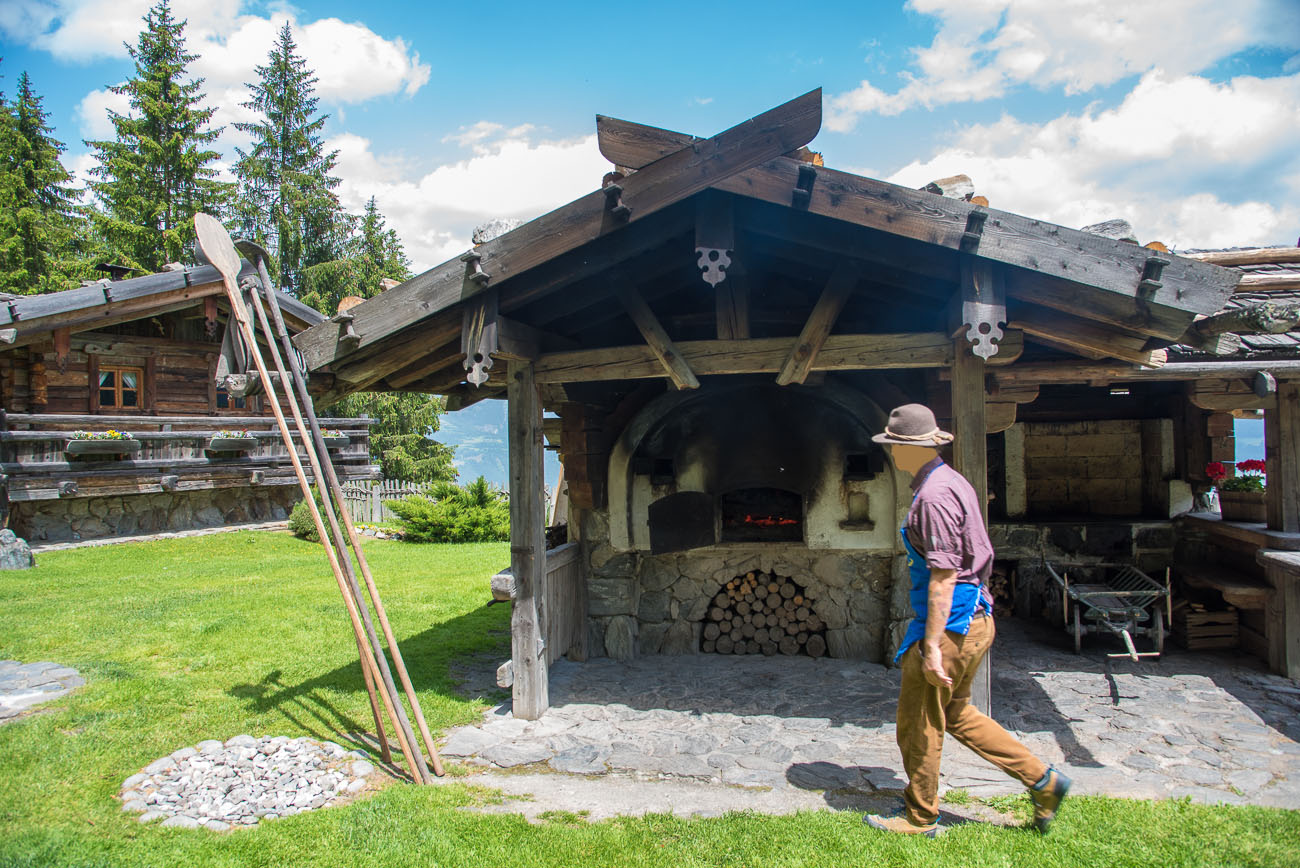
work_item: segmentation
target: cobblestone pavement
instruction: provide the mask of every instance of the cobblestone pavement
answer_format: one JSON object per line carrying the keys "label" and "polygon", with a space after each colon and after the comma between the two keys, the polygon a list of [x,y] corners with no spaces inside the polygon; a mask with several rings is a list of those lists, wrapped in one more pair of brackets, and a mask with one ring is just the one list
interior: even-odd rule
{"label": "cobblestone pavement", "polygon": [[[543,764],[570,774],[668,781],[685,788],[676,809],[678,813],[710,813],[710,800],[700,795],[701,784],[717,793],[733,785],[788,796],[786,808],[809,806],[809,795],[832,807],[854,807],[899,791],[903,785],[893,723],[899,671],[860,661],[787,657],[694,655],[646,657],[622,664],[603,658],[579,665],[562,661],[551,670],[551,709],[538,721],[514,720],[507,703],[486,712],[482,725],[453,729],[441,751],[490,771]],[[994,716],[1045,760],[1075,778],[1074,793],[1153,798],[1189,796],[1196,801],[1300,808],[1300,686],[1268,673],[1252,657],[1172,651],[1155,663],[1106,658],[1104,639],[1077,656],[1064,649],[1063,635],[1003,618],[994,651]],[[949,738],[945,748],[942,786],[984,796],[1019,792],[1020,785]],[[541,789],[570,791],[572,798],[550,806],[570,809],[602,797],[585,785],[550,782]],[[510,791],[529,789],[518,778]]]}
{"label": "cobblestone pavement", "polygon": [[24,664],[14,660],[2,660],[0,664],[0,724],[16,718],[33,705],[46,702],[64,695],[86,683],[76,670],[54,662],[39,662]]}

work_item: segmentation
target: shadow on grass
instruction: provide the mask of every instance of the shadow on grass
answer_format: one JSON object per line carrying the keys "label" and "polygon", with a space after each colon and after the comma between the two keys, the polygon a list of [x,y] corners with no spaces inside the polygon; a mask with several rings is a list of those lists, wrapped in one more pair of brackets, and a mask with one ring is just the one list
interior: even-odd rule
{"label": "shadow on grass", "polygon": [[[413,687],[420,693],[429,692],[457,700],[474,699],[479,679],[475,678],[466,691],[461,671],[465,659],[497,660],[502,652],[508,657],[509,637],[496,628],[496,616],[485,606],[440,623],[400,642],[400,649]],[[365,692],[365,684],[359,660],[354,661],[298,683],[285,683],[281,669],[271,670],[256,683],[238,684],[227,690],[228,694],[245,702],[249,710],[261,714],[277,712],[297,726],[319,738],[329,738],[341,733],[369,733],[374,718],[367,714],[363,722],[335,705],[328,697],[331,693],[352,694]],[[402,693],[399,675],[389,656],[389,664],[394,683]]]}
{"label": "shadow on grass", "polygon": [[[901,782],[896,769],[876,766],[842,766],[829,762],[820,761],[792,764],[786,771],[786,780],[794,786],[808,791],[820,791],[828,807],[832,810],[849,813],[890,815],[903,809]],[[988,820],[952,812],[941,808],[939,822],[946,827],[968,824],[989,824]]]}

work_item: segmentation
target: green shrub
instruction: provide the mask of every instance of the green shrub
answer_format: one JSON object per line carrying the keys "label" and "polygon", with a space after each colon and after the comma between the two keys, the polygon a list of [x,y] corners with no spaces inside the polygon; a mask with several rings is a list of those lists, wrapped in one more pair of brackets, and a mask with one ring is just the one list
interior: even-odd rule
{"label": "green shrub", "polygon": [[[289,530],[298,537],[314,542],[320,542],[307,500],[303,499],[297,502],[291,511],[287,524]],[[313,488],[314,498],[322,519],[328,529],[328,521],[324,513],[324,507],[319,489]],[[337,504],[335,510],[337,516],[338,512]]]}
{"label": "green shrub", "polygon": [[508,498],[505,493],[490,486],[481,475],[477,480],[463,487],[448,483],[437,484],[427,496],[413,496],[388,503],[389,507],[399,520],[404,540],[415,542],[483,542],[508,540],[510,531]]}

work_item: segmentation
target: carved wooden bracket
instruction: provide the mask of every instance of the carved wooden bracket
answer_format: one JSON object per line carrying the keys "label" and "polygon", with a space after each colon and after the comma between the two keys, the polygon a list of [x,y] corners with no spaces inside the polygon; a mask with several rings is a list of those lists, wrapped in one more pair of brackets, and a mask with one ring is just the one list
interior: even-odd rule
{"label": "carved wooden bracket", "polygon": [[966,330],[966,338],[972,345],[972,353],[986,360],[998,353],[998,344],[1004,337],[1003,327],[1008,321],[1005,299],[1005,293],[1001,277],[987,261],[966,257],[961,266],[961,321]]}
{"label": "carved wooden bracket", "polygon": [[716,289],[726,278],[735,249],[734,219],[730,200],[717,194],[710,194],[700,198],[696,211],[696,246],[697,262],[703,280]]}
{"label": "carved wooden bracket", "polygon": [[464,309],[462,325],[462,351],[464,355],[463,365],[467,372],[466,379],[470,384],[479,387],[486,383],[494,361],[493,356],[498,350],[498,293],[494,290],[481,293],[469,300]]}

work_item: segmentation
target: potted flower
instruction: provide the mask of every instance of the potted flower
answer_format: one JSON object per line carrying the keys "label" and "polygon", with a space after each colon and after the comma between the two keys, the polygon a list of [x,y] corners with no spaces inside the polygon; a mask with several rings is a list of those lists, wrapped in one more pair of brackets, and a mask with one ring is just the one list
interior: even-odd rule
{"label": "potted flower", "polygon": [[350,437],[340,430],[334,429],[330,429],[322,432],[322,437],[328,449],[339,449],[348,445],[350,441]]}
{"label": "potted flower", "polygon": [[216,452],[247,452],[257,447],[257,441],[250,431],[243,429],[239,430],[222,430],[214,434],[210,440],[207,449]]}
{"label": "potted flower", "polygon": [[140,441],[132,437],[129,433],[109,429],[102,432],[73,431],[65,445],[65,453],[69,456],[99,456],[109,460],[122,458],[139,452],[141,445]]}
{"label": "potted flower", "polygon": [[1268,519],[1265,497],[1266,483],[1266,464],[1263,460],[1251,459],[1236,463],[1234,475],[1229,477],[1227,467],[1219,462],[1212,462],[1206,466],[1206,473],[1214,482],[1219,495],[1220,511],[1224,520],[1248,522],[1264,522]]}

